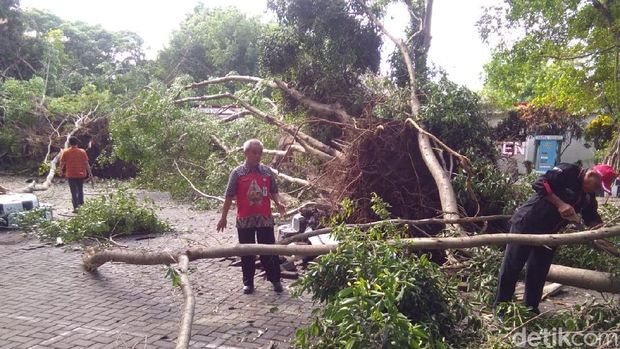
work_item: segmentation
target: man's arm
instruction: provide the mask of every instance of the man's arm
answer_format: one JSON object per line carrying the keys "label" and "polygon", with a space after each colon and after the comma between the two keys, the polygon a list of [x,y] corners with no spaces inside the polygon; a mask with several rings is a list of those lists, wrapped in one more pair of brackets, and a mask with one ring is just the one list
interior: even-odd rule
{"label": "man's arm", "polygon": [[280,217],[284,217],[286,214],[286,207],[282,202],[281,197],[280,197],[278,192],[274,192],[276,193],[271,193],[271,197],[275,204],[277,208],[280,215]]}
{"label": "man's arm", "polygon": [[88,178],[92,178],[93,177],[91,167],[87,159],[86,161],[86,165]]}
{"label": "man's arm", "polygon": [[89,179],[92,177],[92,173],[87,153],[84,150],[83,152],[84,156],[84,160],[85,166],[87,170],[87,175]]}
{"label": "man's arm", "polygon": [[217,225],[217,231],[223,231],[227,224],[227,218],[229,210],[232,205],[233,197],[226,197],[223,206],[222,211],[222,215]]}
{"label": "man's arm", "polygon": [[271,172],[270,181],[270,196],[271,198],[274,202],[281,217],[284,217],[286,214],[286,208],[284,204],[283,204],[280,196],[279,195],[279,190],[277,182],[275,178],[275,174],[269,169],[270,174]]}
{"label": "man's arm", "polygon": [[225,198],[222,210],[222,215],[217,225],[217,231],[223,231],[227,224],[227,219],[228,213],[232,204],[233,200],[237,193],[238,175],[235,169],[230,174],[227,186],[225,192]]}
{"label": "man's arm", "polygon": [[569,217],[575,215],[576,213],[573,207],[562,200],[555,193],[556,191],[566,187],[566,184],[570,177],[575,177],[579,175],[580,169],[578,166],[570,164],[559,164],[559,165],[548,171],[534,182],[532,186],[536,193],[555,206],[562,217]]}
{"label": "man's arm", "polygon": [[547,201],[553,204],[558,210],[558,211],[562,217],[567,218],[575,215],[576,213],[573,207],[563,201],[556,195],[552,192],[551,192],[544,197],[546,201]]}
{"label": "man's arm", "polygon": [[589,194],[588,195],[588,201],[582,210],[582,215],[585,225],[591,228],[595,229],[603,225],[603,221],[601,217],[598,212],[598,203],[595,197]]}

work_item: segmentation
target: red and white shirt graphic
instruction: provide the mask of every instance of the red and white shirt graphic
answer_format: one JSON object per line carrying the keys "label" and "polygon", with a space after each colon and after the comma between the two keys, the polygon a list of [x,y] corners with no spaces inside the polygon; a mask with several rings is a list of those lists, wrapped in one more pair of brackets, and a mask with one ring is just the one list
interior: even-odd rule
{"label": "red and white shirt graphic", "polygon": [[271,203],[270,198],[271,194],[278,193],[278,189],[274,174],[269,167],[260,164],[253,169],[243,164],[231,172],[225,196],[230,197],[235,197],[237,204],[237,220],[236,224],[237,228],[247,228],[270,227],[274,225],[274,222],[271,211]]}

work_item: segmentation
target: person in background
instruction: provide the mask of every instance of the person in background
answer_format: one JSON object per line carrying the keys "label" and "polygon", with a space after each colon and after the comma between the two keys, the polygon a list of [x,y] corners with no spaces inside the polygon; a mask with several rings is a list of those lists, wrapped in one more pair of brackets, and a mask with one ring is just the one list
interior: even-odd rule
{"label": "person in background", "polygon": [[[280,214],[284,216],[286,212],[278,193],[278,187],[273,173],[270,168],[260,163],[263,149],[262,143],[255,138],[244,142],[243,149],[246,162],[232,171],[229,178],[221,218],[217,225],[217,231],[223,231],[227,224],[227,216],[233,200],[236,200],[237,208],[237,214],[236,225],[238,232],[239,243],[244,244],[258,243],[265,244],[275,244],[274,227],[274,221],[271,210],[271,199],[275,203]],[[260,260],[268,280],[272,282],[274,290],[279,293],[284,291],[280,280],[280,265],[278,256],[270,255],[261,255]],[[243,294],[251,294],[254,290],[255,256],[242,256]]]}
{"label": "person in background", "polygon": [[[618,175],[611,166],[600,164],[586,170],[576,165],[561,163],[538,178],[533,185],[535,192],[526,203],[519,207],[511,219],[510,233],[537,234],[557,233],[570,222],[581,223],[581,218],[586,226],[593,228],[599,227],[603,223],[597,211],[598,207],[595,193],[601,189],[610,194],[611,185]],[[507,244],[499,274],[499,279],[496,297],[493,307],[496,308],[501,302],[511,302],[520,273],[527,262],[526,272],[524,302],[536,314],[540,313],[538,308],[542,295],[544,285],[555,251],[555,247]]]}
{"label": "person in background", "polygon": [[73,209],[73,213],[76,213],[78,208],[84,203],[83,185],[84,181],[90,179],[92,175],[91,169],[86,152],[78,147],[79,142],[76,137],[69,137],[69,148],[63,150],[60,160],[60,168],[61,172],[68,180],[71,193]]}

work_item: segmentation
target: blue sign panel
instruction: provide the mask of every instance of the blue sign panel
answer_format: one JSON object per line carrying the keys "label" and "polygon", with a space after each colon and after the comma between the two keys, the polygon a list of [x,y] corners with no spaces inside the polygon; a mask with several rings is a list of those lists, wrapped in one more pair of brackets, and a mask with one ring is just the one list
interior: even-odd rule
{"label": "blue sign panel", "polygon": [[545,172],[551,169],[556,165],[558,149],[558,140],[537,140],[538,144],[536,158],[536,170],[540,172]]}

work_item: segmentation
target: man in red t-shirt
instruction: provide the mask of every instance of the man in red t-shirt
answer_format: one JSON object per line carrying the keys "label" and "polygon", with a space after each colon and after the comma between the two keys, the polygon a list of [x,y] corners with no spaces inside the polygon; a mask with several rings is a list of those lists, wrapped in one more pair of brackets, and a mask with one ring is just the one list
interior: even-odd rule
{"label": "man in red t-shirt", "polygon": [[[224,204],[221,218],[217,225],[217,231],[223,231],[227,224],[227,216],[233,200],[237,202],[237,213],[236,226],[238,230],[239,243],[243,244],[250,243],[275,244],[274,227],[274,222],[271,212],[271,199],[275,203],[281,215],[285,215],[285,208],[280,199],[275,176],[269,167],[260,164],[263,148],[262,143],[256,139],[252,139],[244,143],[245,163],[233,170],[230,176],[226,191]],[[283,291],[282,285],[280,281],[280,268],[278,256],[270,255],[261,255],[260,259],[268,280],[272,282],[275,291],[279,293]],[[251,294],[254,290],[255,256],[242,256],[243,294]]]}
{"label": "man in red t-shirt", "polygon": [[60,166],[61,172],[68,180],[72,198],[73,212],[75,213],[79,207],[84,203],[83,194],[83,181],[92,177],[91,169],[88,161],[88,157],[85,150],[78,148],[78,139],[74,137],[70,137],[69,142],[70,147],[63,151],[60,160]]}

